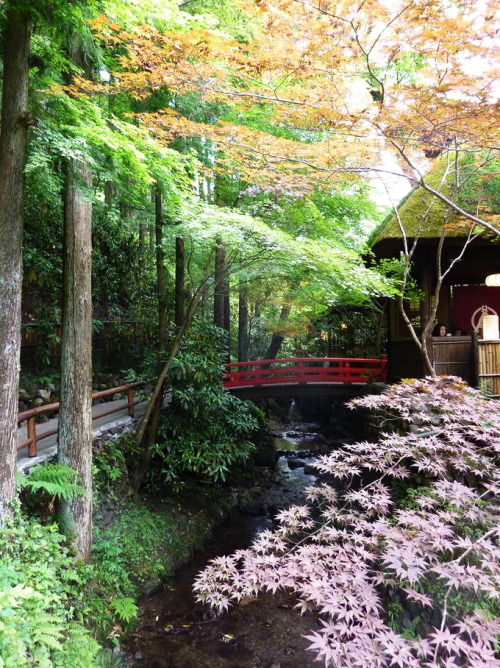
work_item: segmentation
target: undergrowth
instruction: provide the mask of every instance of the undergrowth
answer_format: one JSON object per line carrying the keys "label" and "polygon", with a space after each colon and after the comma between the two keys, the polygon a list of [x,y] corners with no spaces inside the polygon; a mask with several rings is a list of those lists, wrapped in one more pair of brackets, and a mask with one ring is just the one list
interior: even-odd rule
{"label": "undergrowth", "polygon": [[17,479],[20,495],[13,520],[0,530],[0,668],[23,668],[30,665],[48,668],[75,668],[112,667],[125,664],[122,654],[111,651],[134,626],[137,613],[137,599],[142,591],[157,587],[171,576],[175,568],[188,559],[192,550],[198,547],[212,526],[226,511],[222,496],[217,489],[191,490],[191,497],[197,501],[190,505],[185,498],[141,499],[129,492],[128,465],[134,454],[134,442],[126,436],[111,442],[96,443],[94,455],[94,530],[91,565],[76,561],[57,525],[58,501],[84,492],[73,469],[57,464],[48,464],[34,468],[28,475]]}
{"label": "undergrowth", "polygon": [[79,586],[81,575],[54,524],[43,525],[35,519],[23,517],[19,510],[12,521],[7,522],[5,527],[0,533],[0,639],[0,667],[51,666],[59,668],[91,668],[98,665],[100,647],[87,628],[78,619],[74,605],[74,596]]}

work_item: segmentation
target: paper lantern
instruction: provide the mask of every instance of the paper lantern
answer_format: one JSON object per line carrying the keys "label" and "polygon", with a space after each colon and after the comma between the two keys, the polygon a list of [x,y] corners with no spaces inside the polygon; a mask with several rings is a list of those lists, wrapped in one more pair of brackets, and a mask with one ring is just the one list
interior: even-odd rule
{"label": "paper lantern", "polygon": [[496,287],[500,286],[500,273],[496,273],[498,274],[491,274],[486,277],[485,282],[486,286],[491,287]]}
{"label": "paper lantern", "polygon": [[499,319],[498,315],[492,315],[486,314],[482,316],[483,338],[485,340],[497,340],[500,338],[499,331]]}

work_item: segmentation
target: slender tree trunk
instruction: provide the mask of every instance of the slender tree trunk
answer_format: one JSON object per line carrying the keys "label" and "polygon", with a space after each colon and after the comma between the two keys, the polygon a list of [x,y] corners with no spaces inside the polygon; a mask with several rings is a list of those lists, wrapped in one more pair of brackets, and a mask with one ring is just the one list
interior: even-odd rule
{"label": "slender tree trunk", "polygon": [[155,228],[156,250],[157,284],[158,310],[159,338],[159,350],[163,352],[166,348],[168,324],[167,309],[167,286],[165,266],[165,257],[163,247],[163,228],[162,205],[162,195],[160,186],[158,184],[155,190]]}
{"label": "slender tree trunk", "polygon": [[[167,286],[165,266],[165,257],[163,247],[163,227],[162,204],[162,193],[158,183],[155,192],[155,229],[156,251],[158,310],[159,338],[159,352],[161,357],[167,348],[167,330],[168,326],[167,309]],[[157,441],[164,395],[164,382],[152,403],[150,417],[146,426],[147,427],[139,442],[143,440],[143,454],[133,478],[132,486],[137,491],[142,484],[149,470],[152,457],[152,447]],[[171,350],[169,358],[173,355]]]}
{"label": "slender tree trunk", "polygon": [[282,343],[285,337],[284,333],[284,329],[289,319],[292,307],[291,303],[288,302],[283,305],[276,331],[273,335],[266,355],[266,359],[275,359],[280,349]]}
{"label": "slender tree trunk", "polygon": [[61,399],[59,423],[58,457],[60,462],[73,468],[78,472],[81,482],[86,490],[86,494],[76,496],[62,504],[62,527],[67,536],[74,540],[78,555],[88,563],[90,559],[90,552],[92,525],[92,420],[91,416],[92,364],[91,242],[92,210],[90,191],[92,181],[89,167],[82,161],[72,160],[68,166],[64,207],[63,315],[62,322],[61,383]]}
{"label": "slender tree trunk", "polygon": [[225,358],[229,363],[230,355],[230,311],[229,288],[229,280],[227,272],[227,250],[220,244],[216,247],[215,260],[214,289],[214,324],[222,329],[226,331],[226,348]]}
{"label": "slender tree trunk", "polygon": [[13,500],[16,492],[15,477],[17,453],[16,449],[21,328],[22,248],[22,235],[23,227],[22,208],[27,138],[28,63],[31,23],[29,15],[15,12],[11,9],[7,11],[4,36],[3,78],[0,143],[0,372],[0,521],[10,514],[9,502]]}
{"label": "slender tree trunk", "polygon": [[149,229],[149,246],[151,254],[154,254],[155,249],[155,245],[156,233],[155,228],[151,226]]}
{"label": "slender tree trunk", "polygon": [[200,306],[201,306],[200,310],[203,318],[208,319],[210,315],[210,310],[211,306],[210,301],[210,290],[208,284],[204,284],[202,291],[202,294],[200,298]]}
{"label": "slender tree trunk", "polygon": [[184,320],[184,316],[185,278],[185,250],[184,239],[181,237],[176,237],[176,256],[175,287],[175,324],[177,328],[181,327]]}
{"label": "slender tree trunk", "polygon": [[239,289],[238,327],[238,362],[248,361],[249,337],[249,321],[248,298],[247,284],[241,281]]}
{"label": "slender tree trunk", "polygon": [[225,357],[228,364],[230,361],[231,339],[230,314],[230,290],[229,277],[226,269],[224,273],[223,283],[222,287],[223,291],[224,308],[223,313],[223,327],[226,333],[226,337],[227,349]]}
{"label": "slender tree trunk", "polygon": [[215,253],[214,291],[214,323],[217,327],[224,328],[224,280],[226,256],[226,252],[223,246],[217,245]]}
{"label": "slender tree trunk", "polygon": [[141,268],[145,268],[146,243],[146,226],[143,222],[139,226],[139,246],[138,248],[139,252],[140,264]]}
{"label": "slender tree trunk", "polygon": [[115,191],[115,185],[113,181],[109,179],[105,181],[104,188],[104,195],[105,203],[107,207],[112,207]]}

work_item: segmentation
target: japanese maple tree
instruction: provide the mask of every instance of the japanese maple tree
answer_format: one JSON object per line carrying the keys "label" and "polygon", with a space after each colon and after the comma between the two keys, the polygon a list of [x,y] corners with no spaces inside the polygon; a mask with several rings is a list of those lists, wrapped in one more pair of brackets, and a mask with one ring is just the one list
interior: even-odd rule
{"label": "japanese maple tree", "polygon": [[[197,578],[194,587],[199,599],[222,611],[246,597],[287,587],[297,593],[299,610],[315,612],[320,628],[307,636],[316,655],[326,666],[347,667],[425,666],[429,668],[463,666],[474,668],[499,666],[496,641],[500,628],[498,599],[500,579],[498,510],[500,435],[499,402],[487,400],[453,376],[401,383],[379,396],[370,396],[352,401],[352,405],[378,410],[380,421],[399,429],[383,431],[378,442],[350,444],[319,458],[317,466],[325,478],[309,491],[310,505],[293,507],[278,514],[279,528],[262,532],[248,549],[213,560]],[[412,624],[405,629],[390,619],[391,600],[411,610]]]}

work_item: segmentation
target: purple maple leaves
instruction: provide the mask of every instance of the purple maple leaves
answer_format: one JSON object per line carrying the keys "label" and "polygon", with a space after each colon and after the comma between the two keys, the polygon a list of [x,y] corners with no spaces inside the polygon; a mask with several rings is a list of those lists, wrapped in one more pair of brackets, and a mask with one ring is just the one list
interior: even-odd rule
{"label": "purple maple leaves", "polygon": [[[372,668],[394,666],[436,668],[500,666],[495,644],[500,630],[498,597],[500,592],[500,534],[497,497],[500,487],[500,402],[486,400],[458,379],[444,377],[408,382],[393,386],[381,395],[354,400],[351,405],[369,407],[378,413],[379,422],[387,425],[377,444],[367,442],[347,445],[317,461],[319,471],[335,481],[335,487],[324,482],[309,490],[310,506],[296,506],[280,513],[278,529],[263,532],[249,549],[213,561],[197,578],[194,587],[199,599],[222,611],[245,597],[286,587],[297,593],[300,612],[314,611],[321,626],[307,637],[324,666]],[[411,630],[390,619],[390,601],[396,599],[413,615]],[[396,501],[394,482],[405,481],[408,491],[401,508]],[[386,428],[392,424],[401,429],[402,419],[407,433],[399,434]]]}

